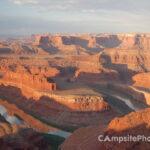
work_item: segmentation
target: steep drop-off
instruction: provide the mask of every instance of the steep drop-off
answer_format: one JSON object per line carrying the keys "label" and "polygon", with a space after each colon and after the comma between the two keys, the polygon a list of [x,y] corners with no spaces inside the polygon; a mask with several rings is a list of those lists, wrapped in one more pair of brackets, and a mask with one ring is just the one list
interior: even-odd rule
{"label": "steep drop-off", "polygon": [[68,150],[72,149],[81,150],[92,150],[90,149],[99,150],[111,150],[109,149],[118,150],[145,150],[149,150],[150,143],[145,141],[141,141],[123,142],[120,143],[116,142],[111,142],[105,141],[107,142],[102,142],[98,141],[98,137],[99,135],[103,135],[103,139],[107,136],[109,136],[109,138],[114,137],[125,137],[129,135],[133,136],[144,135],[145,137],[149,137],[150,133],[150,127],[149,123],[150,117],[150,108],[139,111],[130,113],[124,117],[120,118],[116,118],[110,122],[110,123],[107,128],[105,127],[100,126],[96,126],[85,128],[81,128],[74,132],[72,136],[71,136],[60,146],[59,150]]}

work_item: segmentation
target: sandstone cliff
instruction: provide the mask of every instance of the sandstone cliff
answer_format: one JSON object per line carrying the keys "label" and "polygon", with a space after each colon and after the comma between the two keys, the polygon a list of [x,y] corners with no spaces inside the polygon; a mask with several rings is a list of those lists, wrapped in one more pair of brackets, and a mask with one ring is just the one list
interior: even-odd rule
{"label": "sandstone cliff", "polygon": [[[31,43],[30,41],[29,43],[29,38],[27,39],[21,39],[11,40],[5,39],[7,40],[2,40],[2,44],[0,46],[0,53],[3,54],[9,54],[13,53],[18,54],[48,54],[52,55],[56,54],[75,55],[89,55],[95,54],[106,48],[115,48],[128,49],[132,49],[149,50],[150,48],[150,35],[148,34],[138,34],[134,33],[130,34],[126,33],[124,34],[45,34],[35,35],[30,38]],[[35,43],[34,40],[32,40],[35,39]]]}
{"label": "sandstone cliff", "polygon": [[[45,70],[38,71],[38,74],[37,72],[38,68],[26,68],[23,66],[19,66],[19,65],[15,67],[14,66],[10,66],[5,68],[1,67],[0,73],[1,71],[2,76],[0,80],[1,80],[1,82],[11,82],[19,85],[19,87],[26,86],[32,89],[43,91],[49,91],[47,92],[56,91],[56,84],[50,77],[46,77],[46,75],[50,75],[50,76],[54,74],[52,71],[52,73],[48,73],[51,71],[44,73],[43,73]],[[53,72],[53,69],[52,70]]]}
{"label": "sandstone cliff", "polygon": [[36,38],[35,45],[47,45],[56,47],[68,45],[78,45],[84,48],[116,48],[135,49],[150,49],[150,35],[148,34],[136,34],[132,33],[134,34],[67,34],[53,34],[37,35]]}

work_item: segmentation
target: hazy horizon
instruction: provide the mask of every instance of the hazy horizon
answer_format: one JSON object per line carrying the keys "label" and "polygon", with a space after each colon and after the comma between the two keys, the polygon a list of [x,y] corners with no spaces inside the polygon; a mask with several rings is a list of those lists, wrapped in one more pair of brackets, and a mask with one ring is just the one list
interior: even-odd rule
{"label": "hazy horizon", "polygon": [[149,29],[150,23],[150,11],[149,9],[150,1],[146,0],[141,1],[139,0],[128,0],[124,1],[110,0],[92,0],[94,1],[86,0],[54,0],[56,1],[48,0],[0,0],[0,11],[1,9],[0,18],[0,38],[5,37],[5,38],[30,36],[31,34],[52,33],[150,33],[150,27]]}

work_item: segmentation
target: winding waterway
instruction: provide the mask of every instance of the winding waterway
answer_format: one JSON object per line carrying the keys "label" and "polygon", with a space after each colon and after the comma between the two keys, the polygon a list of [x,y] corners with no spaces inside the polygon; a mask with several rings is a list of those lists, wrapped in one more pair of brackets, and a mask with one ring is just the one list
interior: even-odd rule
{"label": "winding waterway", "polygon": [[[6,120],[8,122],[13,125],[20,125],[27,124],[25,122],[21,120],[14,116],[10,116],[8,113],[8,111],[4,106],[0,105],[0,115],[2,115]],[[51,130],[48,132],[48,134],[55,135],[65,138],[69,137],[71,134],[71,133],[63,131],[59,131]]]}
{"label": "winding waterway", "polygon": [[111,95],[114,97],[124,102],[127,106],[135,111],[140,110],[140,108],[139,108],[133,104],[130,100],[130,99],[122,97],[123,96],[115,95]]}
{"label": "winding waterway", "polygon": [[4,106],[0,105],[0,115],[2,115],[6,120],[7,121],[11,124],[13,125],[13,124],[17,125],[21,125],[25,124],[25,122],[21,120],[20,121],[17,117],[8,115],[8,111],[7,110]]}
{"label": "winding waterway", "polygon": [[52,130],[48,132],[48,134],[55,135],[65,138],[69,137],[71,134],[71,133],[63,131],[58,131]]}

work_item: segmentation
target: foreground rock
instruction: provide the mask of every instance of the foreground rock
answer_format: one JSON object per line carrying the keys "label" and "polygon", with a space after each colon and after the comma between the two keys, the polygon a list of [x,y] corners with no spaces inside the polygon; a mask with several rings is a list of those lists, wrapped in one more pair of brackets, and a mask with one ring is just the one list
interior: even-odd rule
{"label": "foreground rock", "polygon": [[105,126],[90,126],[88,127],[80,128],[73,133],[70,137],[66,139],[64,143],[59,147],[59,150],[69,150],[73,149],[80,150],[100,150],[99,148],[100,144],[97,137],[100,135],[98,134],[103,134],[104,130],[107,127]]}
{"label": "foreground rock", "polygon": [[[50,148],[50,147],[45,139],[37,133],[37,132],[30,128],[26,128],[25,126],[21,125],[11,125],[4,121],[2,123],[0,120],[0,149],[3,150],[17,150],[15,149],[21,150],[25,150],[29,149],[36,150],[49,150]],[[2,118],[1,116],[0,118]]]}
{"label": "foreground rock", "polygon": [[118,150],[145,150],[149,150],[150,144],[150,143],[145,141],[125,142],[117,143],[119,142],[107,142],[109,141],[104,142],[100,142],[98,141],[98,137],[99,135],[103,135],[103,139],[107,136],[111,137],[110,138],[114,136],[118,137],[120,136],[125,137],[129,135],[133,136],[144,135],[145,137],[149,137],[150,133],[150,109],[148,108],[143,110],[131,113],[122,118],[116,118],[110,122],[110,123],[106,129],[100,126],[98,127],[93,127],[81,128],[74,132],[72,136],[71,136],[60,146],[60,150],[68,150],[72,149],[81,150],[92,150],[90,149],[99,150],[111,150],[109,149]]}

